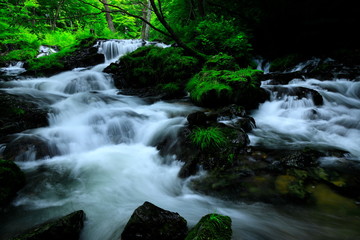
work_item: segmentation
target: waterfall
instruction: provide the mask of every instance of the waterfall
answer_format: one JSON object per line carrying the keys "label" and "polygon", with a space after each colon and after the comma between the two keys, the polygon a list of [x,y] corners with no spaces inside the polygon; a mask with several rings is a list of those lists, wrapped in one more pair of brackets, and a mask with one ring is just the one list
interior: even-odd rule
{"label": "waterfall", "polygon": [[[87,70],[64,72],[48,78],[30,78],[22,80],[5,82],[3,90],[9,93],[27,96],[31,101],[35,101],[52,109],[49,115],[49,126],[26,131],[27,136],[34,135],[46,140],[47,144],[58,149],[56,156],[42,158],[37,160],[33,157],[24,161],[18,159],[17,163],[26,174],[27,184],[20,192],[9,208],[0,213],[0,236],[5,239],[22,230],[56,217],[81,209],[86,212],[87,218],[81,237],[82,240],[114,240],[118,239],[132,212],[146,201],[168,210],[177,212],[187,220],[191,228],[203,215],[214,212],[230,216],[232,220],[234,240],[243,239],[249,240],[266,239],[286,240],[293,239],[340,239],[337,230],[329,227],[340,220],[330,217],[327,223],[310,218],[313,213],[301,210],[294,216],[266,204],[250,204],[225,201],[199,194],[188,188],[188,180],[179,179],[177,175],[182,165],[174,156],[168,156],[173,161],[168,161],[161,157],[155,146],[164,138],[173,136],[186,122],[186,115],[200,109],[184,102],[170,103],[162,101],[150,104],[138,97],[121,95],[114,87],[111,77],[101,72],[102,66]],[[332,117],[327,110],[328,106],[343,114],[343,119],[332,119],[339,127],[346,125],[351,126],[356,122],[347,118],[349,109],[354,110],[353,119],[358,116],[355,107],[358,103],[359,91],[355,89],[347,91],[346,96],[340,97],[339,93],[346,90],[338,84],[351,84],[345,81],[340,81],[334,85],[330,82],[318,82],[313,79],[298,84],[320,88],[326,100],[325,106],[315,109],[319,119],[318,126],[306,127],[303,123],[310,119],[305,117],[314,107],[308,103],[282,106],[286,99],[276,100],[264,104],[255,115],[259,126],[259,133],[252,137],[261,143],[261,132],[276,131],[274,124],[267,121],[266,117],[275,119],[284,128],[299,132],[306,140],[314,127],[317,127],[316,131],[326,133],[321,127],[328,129],[321,121]],[[143,45],[142,40],[112,40],[99,43],[99,51],[105,54],[107,65],[122,55]],[[331,101],[336,98],[347,102],[347,106],[337,105]],[[291,118],[294,114],[305,116],[298,122]],[[358,134],[355,129],[352,140],[359,141]]]}
{"label": "waterfall", "polygon": [[20,61],[14,64],[10,64],[10,66],[6,67],[0,68],[0,72],[3,72],[5,75],[10,76],[15,76],[26,71],[25,68],[23,68],[24,63]]}

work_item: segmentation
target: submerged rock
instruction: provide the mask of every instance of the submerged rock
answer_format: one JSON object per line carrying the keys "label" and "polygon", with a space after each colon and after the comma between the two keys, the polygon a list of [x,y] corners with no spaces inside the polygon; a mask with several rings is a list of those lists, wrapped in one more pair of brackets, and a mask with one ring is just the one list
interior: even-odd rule
{"label": "submerged rock", "polygon": [[170,240],[183,240],[187,233],[187,223],[185,219],[181,217],[178,213],[171,212],[160,208],[146,201],[142,206],[138,207],[134,212],[126,225],[124,230],[121,235],[121,240]]}
{"label": "submerged rock", "polygon": [[286,87],[274,86],[272,87],[268,86],[268,87],[271,91],[276,92],[276,97],[278,98],[282,98],[285,96],[294,96],[298,98],[296,99],[302,99],[304,98],[309,99],[309,98],[313,100],[314,104],[317,106],[321,106],[323,103],[323,97],[315,90],[303,87]]}
{"label": "submerged rock", "polygon": [[80,238],[80,234],[84,224],[85,216],[84,211],[80,210],[67,215],[53,220],[50,220],[44,223],[34,227],[28,230],[24,233],[15,237],[11,240],[66,240],[77,240]]}
{"label": "submerged rock", "polygon": [[0,206],[7,204],[16,194],[16,192],[22,188],[25,184],[25,178],[24,174],[16,164],[10,161],[8,161],[0,159]]}
{"label": "submerged rock", "polygon": [[52,157],[58,154],[59,152],[56,146],[49,146],[47,139],[41,138],[40,136],[32,135],[25,135],[23,134],[16,137],[7,144],[5,149],[3,153],[3,157],[8,160],[17,161],[37,160],[46,157]]}

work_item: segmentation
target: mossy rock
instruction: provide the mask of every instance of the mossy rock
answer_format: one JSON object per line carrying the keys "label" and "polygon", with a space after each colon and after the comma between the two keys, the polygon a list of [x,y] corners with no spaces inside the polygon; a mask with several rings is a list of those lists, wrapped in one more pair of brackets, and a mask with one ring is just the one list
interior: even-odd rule
{"label": "mossy rock", "polygon": [[213,213],[203,216],[201,219],[190,231],[185,239],[186,240],[230,240],[232,236],[231,222],[232,222],[230,217],[218,214]]}
{"label": "mossy rock", "polygon": [[[172,47],[166,48],[162,48],[154,46],[145,46],[147,47],[142,47],[133,52],[126,55],[121,58],[120,66],[122,70],[122,83],[120,84],[115,83],[116,86],[121,86],[127,88],[138,88],[155,87],[160,84],[165,85],[171,83],[179,83],[181,87],[187,82],[198,69],[199,63],[197,59],[189,56],[185,56],[182,49]],[[115,75],[115,82],[118,78]]]}
{"label": "mossy rock", "polygon": [[264,90],[259,87],[261,83],[260,78],[264,72],[252,69],[241,69],[237,71],[221,70],[204,70],[195,75],[187,84],[186,88],[190,93],[191,98],[197,105],[208,107],[221,107],[233,103],[238,104],[250,109],[257,107],[260,102],[264,102],[266,100],[267,96]]}
{"label": "mossy rock", "polygon": [[204,65],[203,69],[206,70],[226,70],[235,71],[240,70],[240,68],[236,61],[234,57],[222,53],[222,54],[215,55],[210,57]]}
{"label": "mossy rock", "polygon": [[0,206],[7,204],[15,195],[17,191],[21,189],[24,186],[25,182],[25,178],[24,174],[17,165],[13,162],[0,159]]}

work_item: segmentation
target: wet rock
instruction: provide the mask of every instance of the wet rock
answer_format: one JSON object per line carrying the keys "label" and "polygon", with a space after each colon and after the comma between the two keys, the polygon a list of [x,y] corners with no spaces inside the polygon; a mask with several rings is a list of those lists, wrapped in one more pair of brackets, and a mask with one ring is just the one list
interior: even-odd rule
{"label": "wet rock", "polygon": [[6,204],[15,196],[17,191],[21,189],[24,186],[25,182],[25,178],[24,174],[16,164],[10,161],[8,161],[0,159],[0,206],[2,206]]}
{"label": "wet rock", "polygon": [[181,217],[178,213],[171,212],[160,208],[146,201],[144,204],[136,209],[130,218],[124,229],[121,235],[121,240],[133,240],[137,239],[146,240],[170,240],[168,239],[177,240],[183,240],[187,233],[187,224],[185,219]]}
{"label": "wet rock", "polygon": [[274,85],[285,85],[289,83],[291,81],[295,79],[304,79],[304,77],[303,73],[299,72],[293,72],[285,73],[276,72],[272,73],[264,74],[262,77],[262,81],[269,80],[269,84]]}
{"label": "wet rock", "polygon": [[3,153],[3,157],[8,160],[15,161],[13,160],[20,161],[37,160],[46,157],[52,157],[59,154],[59,152],[55,145],[49,145],[47,139],[42,138],[39,136],[28,134],[30,135],[21,134],[16,137],[6,145],[6,147]]}
{"label": "wet rock", "polygon": [[49,111],[41,108],[35,104],[27,101],[18,96],[11,95],[0,91],[0,113],[1,111],[0,120],[0,140],[3,141],[5,140],[3,139],[6,135],[21,132],[28,129],[42,127],[48,125],[47,115]]}
{"label": "wet rock", "polygon": [[280,160],[279,162],[274,162],[275,166],[276,164],[280,165],[277,167],[286,168],[292,168],[303,169],[305,170],[310,168],[317,167],[320,165],[319,158],[320,157],[325,155],[315,150],[307,149],[303,150],[291,150],[285,151],[281,153]]}
{"label": "wet rock", "polygon": [[83,210],[79,210],[63,217],[49,221],[34,227],[30,229],[24,233],[15,237],[11,240],[65,240],[63,239],[70,240],[79,240],[81,231],[82,230],[85,218],[85,214]]}
{"label": "wet rock", "polygon": [[190,230],[185,240],[230,240],[232,236],[231,221],[231,217],[221,215],[212,213],[214,214],[209,214],[202,217],[200,221]]}
{"label": "wet rock", "polygon": [[205,113],[203,112],[194,112],[196,113],[189,114],[187,118],[189,126],[191,127],[198,126],[198,127],[202,126],[206,126],[207,124],[208,119]]}
{"label": "wet rock", "polygon": [[316,106],[321,106],[323,103],[323,99],[322,97],[316,90],[310,89],[303,87],[290,87],[270,86],[266,87],[272,90],[270,91],[276,92],[276,96],[279,98],[282,98],[287,95],[290,96],[296,96],[298,100],[299,99],[306,98],[311,98]]}

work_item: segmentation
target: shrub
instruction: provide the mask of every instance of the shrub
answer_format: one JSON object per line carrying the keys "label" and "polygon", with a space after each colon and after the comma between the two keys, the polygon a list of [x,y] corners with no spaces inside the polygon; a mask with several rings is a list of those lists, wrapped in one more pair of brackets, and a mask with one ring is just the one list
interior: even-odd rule
{"label": "shrub", "polygon": [[227,139],[225,135],[221,129],[216,127],[210,127],[208,128],[195,128],[192,132],[190,136],[191,141],[198,146],[203,150],[212,148],[219,149],[223,147],[228,143]]}
{"label": "shrub", "polygon": [[213,107],[222,106],[231,103],[236,103],[244,106],[245,107],[253,107],[249,101],[254,101],[254,103],[260,100],[256,99],[257,95],[263,91],[260,88],[260,81],[259,77],[262,75],[262,71],[251,69],[241,69],[237,71],[221,70],[222,71],[213,70],[204,70],[197,74],[190,80],[186,86],[186,90],[190,92],[190,97],[196,104]]}
{"label": "shrub", "polygon": [[132,87],[138,88],[142,87],[155,86],[159,84],[165,84],[174,82],[183,83],[187,81],[197,69],[198,61],[196,58],[184,55],[182,49],[170,47],[168,48],[161,48],[154,46],[148,46],[140,48],[133,52],[121,58],[121,64],[124,70],[124,77],[126,84]]}

